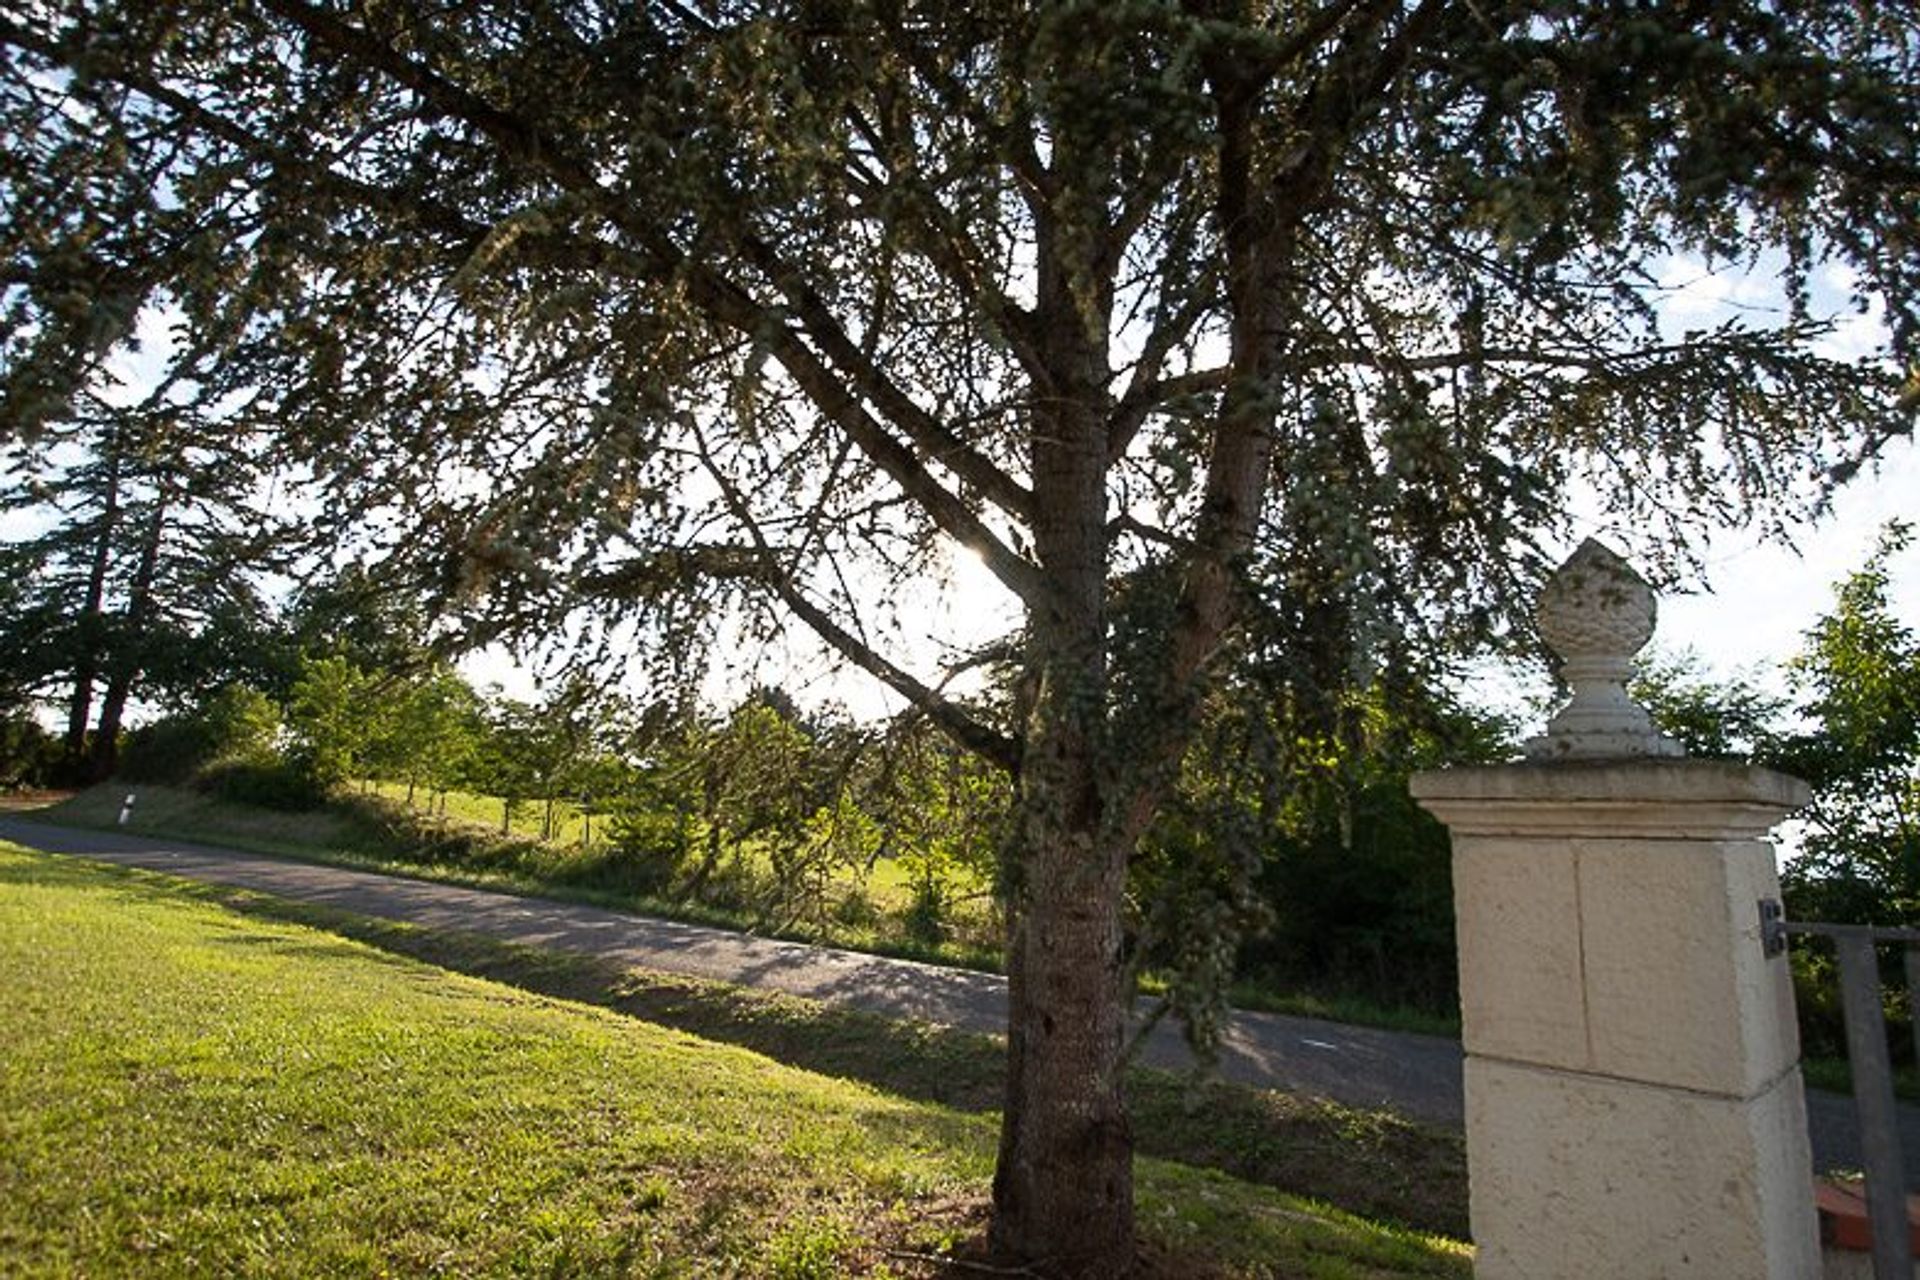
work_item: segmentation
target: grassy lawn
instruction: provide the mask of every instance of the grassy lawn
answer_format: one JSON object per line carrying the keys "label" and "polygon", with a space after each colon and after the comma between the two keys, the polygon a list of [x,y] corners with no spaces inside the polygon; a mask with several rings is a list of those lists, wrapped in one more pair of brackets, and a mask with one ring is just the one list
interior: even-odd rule
{"label": "grassy lawn", "polygon": [[[242,912],[160,878],[0,847],[0,1179],[0,1269],[25,1274],[514,1274],[819,1276],[964,1274],[939,1258],[978,1234],[994,1142],[991,1116],[795,1066],[678,1026],[449,972],[371,944],[269,915],[271,900],[252,898]],[[1209,1170],[1149,1158],[1140,1162],[1141,1222],[1160,1275],[1338,1276],[1467,1275],[1464,1249],[1445,1240],[1368,1221]],[[673,983],[648,993],[640,981],[633,1003],[678,1006],[722,1034],[758,1024],[770,1049],[801,1012],[731,1010],[720,991]],[[531,975],[538,957],[412,931],[411,942]],[[556,988],[609,978],[560,965],[546,974]]]}

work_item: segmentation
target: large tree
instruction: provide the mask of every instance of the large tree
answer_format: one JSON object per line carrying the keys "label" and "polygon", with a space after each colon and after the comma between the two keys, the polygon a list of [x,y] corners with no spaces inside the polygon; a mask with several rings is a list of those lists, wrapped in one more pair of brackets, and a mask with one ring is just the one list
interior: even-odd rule
{"label": "large tree", "polygon": [[244,674],[270,622],[257,581],[274,566],[277,522],[256,502],[260,468],[245,440],[210,431],[193,406],[171,402],[164,379],[131,402],[86,390],[76,395],[59,426],[0,451],[0,514],[20,518],[30,532],[0,542],[0,571],[13,581],[20,603],[0,616],[0,666],[65,712],[66,771],[76,780],[97,781],[113,773],[129,706],[138,699],[179,707]]}
{"label": "large tree", "polygon": [[[1131,1260],[1130,1140],[1121,1086],[1128,950],[1122,905],[1130,856],[1162,803],[1244,602],[1258,599],[1299,633],[1302,668],[1349,674],[1433,640],[1502,634],[1539,570],[1570,483],[1588,479],[1626,526],[1656,537],[1777,505],[1911,430],[1920,323],[1914,229],[1920,40],[1911,3],[1354,0],[925,4],[896,0],[628,3],[492,0],[448,10],[403,0],[46,0],[1,19],[6,360],[27,424],[57,415],[67,365],[88,360],[132,278],[171,308],[228,411],[279,429],[288,463],[312,468],[316,519],[397,574],[433,584],[481,635],[575,623],[583,644],[676,654],[716,600],[798,621],[1016,780],[1008,852],[1009,1070],[992,1235],[1005,1256],[1058,1270],[1120,1275]],[[977,557],[1023,612],[1014,710],[996,719],[951,696],[940,661],[896,642],[956,546]],[[1780,272],[1790,305],[1775,320],[1663,333],[1657,307],[1673,252]],[[1886,320],[1892,357],[1847,365],[1822,357],[1811,282],[1829,260]]]}

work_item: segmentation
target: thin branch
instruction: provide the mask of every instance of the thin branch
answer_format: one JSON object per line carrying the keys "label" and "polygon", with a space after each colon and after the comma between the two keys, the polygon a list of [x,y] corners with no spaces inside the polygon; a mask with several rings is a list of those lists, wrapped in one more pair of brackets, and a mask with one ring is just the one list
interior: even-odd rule
{"label": "thin branch", "polygon": [[1017,742],[983,724],[847,630],[801,591],[792,574],[780,564],[781,557],[764,537],[757,520],[737,486],[713,456],[705,436],[695,421],[689,424],[701,462],[722,493],[723,499],[754,545],[761,569],[751,577],[774,590],[784,604],[828,645],[897,692],[963,746],[1010,772],[1018,767],[1020,752]]}

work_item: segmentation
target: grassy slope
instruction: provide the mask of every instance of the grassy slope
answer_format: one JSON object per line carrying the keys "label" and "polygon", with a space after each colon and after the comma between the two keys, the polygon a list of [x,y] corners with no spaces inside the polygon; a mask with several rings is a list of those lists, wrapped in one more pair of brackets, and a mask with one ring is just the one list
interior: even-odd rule
{"label": "grassy slope", "polygon": [[[522,829],[503,858],[482,857],[484,863],[435,861],[421,855],[413,840],[420,832],[414,825],[435,820],[405,809],[403,786],[397,797],[381,794],[383,783],[370,795],[350,795],[345,802],[306,813],[283,813],[235,803],[183,788],[109,783],[66,797],[40,813],[45,820],[84,827],[115,828],[127,793],[138,795],[125,829],[135,833],[201,841],[287,857],[383,871],[477,887],[585,902],[722,927],[769,929],[746,913],[603,887],[593,872],[610,854],[603,845],[587,851],[559,841],[542,843]],[[987,970],[998,968],[998,955],[962,939],[931,945],[851,925],[835,927],[825,938],[803,925],[775,934],[867,951]],[[874,899],[897,906],[909,896],[906,871],[893,862],[877,866],[863,887]],[[470,825],[485,843],[496,840],[497,823]],[[981,915],[981,905],[971,897],[965,909]],[[961,885],[961,893],[978,896],[979,886]]]}
{"label": "grassy slope", "polygon": [[[420,1273],[834,1276],[932,1273],[921,1259],[975,1229],[993,1140],[988,1119],[796,1069],[680,1031],[459,976],[300,925],[238,914],[147,877],[0,847],[0,1165],[0,1258],[28,1274]],[[1142,1163],[1142,1221],[1170,1274],[1205,1274],[1191,1242],[1208,1241],[1232,1275],[1465,1275],[1459,1247],[1364,1222],[1219,1175],[1151,1161]]]}

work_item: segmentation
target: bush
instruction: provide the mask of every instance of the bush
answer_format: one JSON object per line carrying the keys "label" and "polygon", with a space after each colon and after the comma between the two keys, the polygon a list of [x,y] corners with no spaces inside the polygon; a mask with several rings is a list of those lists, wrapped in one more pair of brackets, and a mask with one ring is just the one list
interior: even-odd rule
{"label": "bush", "polygon": [[191,781],[196,789],[224,800],[287,812],[305,812],[320,807],[328,797],[326,787],[308,771],[287,760],[256,761],[234,760],[216,763],[201,770]]}
{"label": "bush", "polygon": [[634,892],[657,896],[666,895],[685,870],[693,844],[687,822],[678,813],[634,804],[616,811],[608,825],[610,847],[604,862],[606,869]]}
{"label": "bush", "polygon": [[947,886],[936,875],[929,873],[916,878],[913,884],[912,898],[903,913],[902,923],[907,938],[926,945],[937,945],[947,939],[949,906]]}
{"label": "bush", "polygon": [[[237,764],[267,769],[279,761],[280,712],[264,693],[243,685],[231,685],[217,693],[197,712],[166,718],[133,730],[125,738],[116,775],[127,782],[174,784],[190,782],[202,773]],[[279,784],[261,784],[270,792]]]}
{"label": "bush", "polygon": [[19,788],[51,785],[60,760],[60,743],[36,722],[24,717],[0,719],[0,788]]}
{"label": "bush", "polygon": [[168,718],[135,728],[126,735],[119,757],[116,776],[124,782],[174,785],[188,782],[214,758],[216,745],[211,726],[202,717],[195,715]]}

